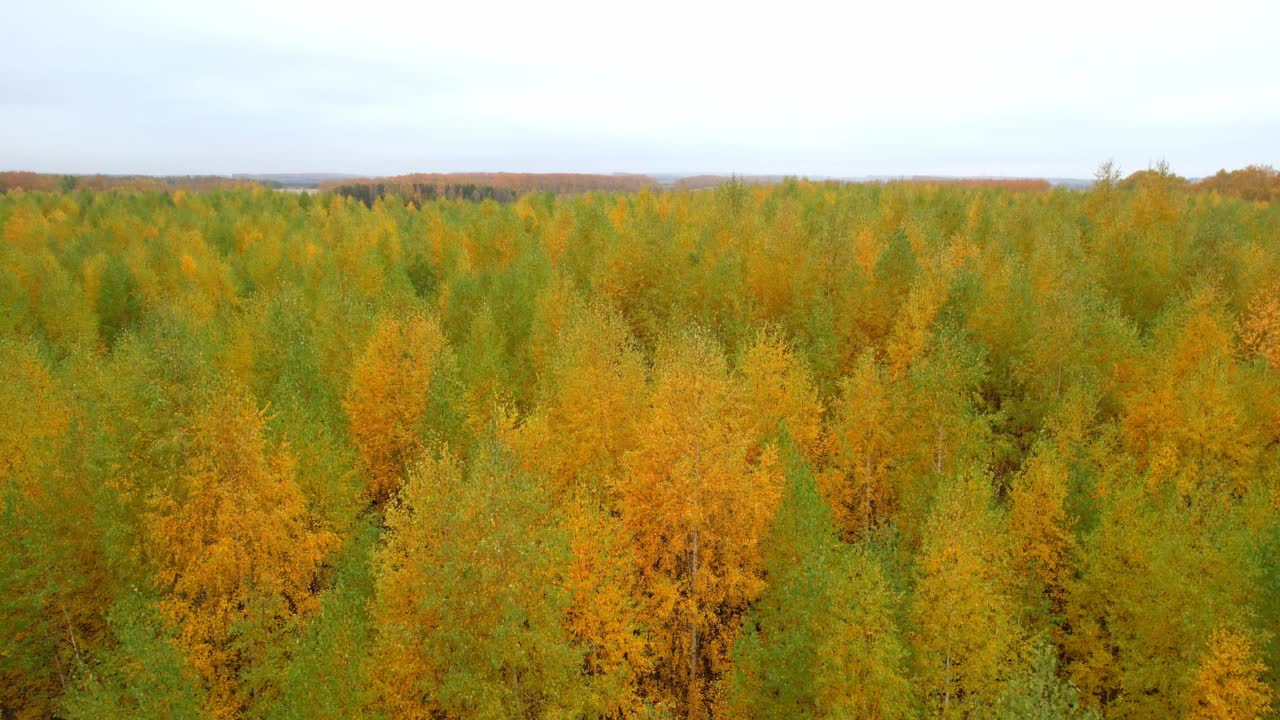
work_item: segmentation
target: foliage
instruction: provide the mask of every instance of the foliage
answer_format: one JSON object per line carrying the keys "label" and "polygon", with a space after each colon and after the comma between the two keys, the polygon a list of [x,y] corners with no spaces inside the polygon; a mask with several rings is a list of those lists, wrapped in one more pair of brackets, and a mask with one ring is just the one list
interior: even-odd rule
{"label": "foliage", "polygon": [[1267,717],[1280,682],[1280,246],[1273,171],[1257,167],[1188,185],[1161,164],[1125,178],[1109,164],[1086,191],[1015,182],[818,183],[782,178],[708,179],[706,191],[657,189],[645,178],[495,176],[364,183],[356,193],[282,194],[249,184],[4,174],[0,199],[0,717],[873,717]]}

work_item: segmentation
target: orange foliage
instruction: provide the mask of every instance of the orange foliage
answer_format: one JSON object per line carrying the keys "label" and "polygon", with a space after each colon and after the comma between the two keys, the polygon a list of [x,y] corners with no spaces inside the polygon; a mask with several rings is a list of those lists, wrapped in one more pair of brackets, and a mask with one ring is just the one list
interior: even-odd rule
{"label": "orange foliage", "polygon": [[1187,720],[1259,720],[1267,715],[1271,707],[1272,691],[1260,678],[1266,670],[1249,638],[1234,631],[1218,629],[1209,640],[1204,657],[1192,676],[1188,704]]}
{"label": "orange foliage", "polygon": [[1249,356],[1261,356],[1272,369],[1280,370],[1280,282],[1256,293],[1250,302],[1244,318],[1237,325],[1242,350]]}
{"label": "orange foliage", "polygon": [[399,488],[405,470],[425,448],[427,411],[433,380],[439,376],[442,365],[452,361],[438,323],[419,314],[411,314],[403,318],[386,315],[375,327],[363,353],[356,362],[344,406],[350,420],[350,430],[365,472],[367,497],[378,506],[384,504]]}
{"label": "orange foliage", "polygon": [[1280,198],[1280,172],[1268,165],[1250,165],[1245,168],[1233,171],[1221,170],[1213,176],[1206,178],[1192,186],[1196,190],[1210,192],[1257,202],[1268,202]]}
{"label": "orange foliage", "polygon": [[773,447],[767,448],[755,464],[748,461],[753,429],[746,426],[741,400],[720,349],[706,335],[696,332],[684,336],[662,349],[648,412],[641,424],[639,447],[629,456],[622,487],[623,519],[634,540],[644,614],[651,624],[651,640],[656,666],[647,692],[679,709],[680,714],[695,718],[706,717],[717,702],[715,680],[725,669],[740,615],[764,586],[760,571],[760,543],[781,494],[781,474]]}
{"label": "orange foliage", "polygon": [[256,658],[254,650],[291,626],[296,618],[318,608],[315,584],[322,560],[337,538],[314,528],[295,480],[295,460],[284,447],[269,453],[262,436],[266,419],[246,394],[235,390],[215,395],[194,423],[192,444],[176,495],[155,496],[147,521],[147,547],[155,565],[155,581],[167,593],[161,605],[190,664],[210,686],[210,715],[222,718],[236,717],[247,700],[238,682],[239,673]]}

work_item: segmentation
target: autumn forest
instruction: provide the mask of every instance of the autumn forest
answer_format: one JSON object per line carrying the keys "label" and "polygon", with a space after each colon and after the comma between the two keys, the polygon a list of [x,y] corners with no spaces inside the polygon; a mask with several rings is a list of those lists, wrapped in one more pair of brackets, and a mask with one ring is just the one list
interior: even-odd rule
{"label": "autumn forest", "polygon": [[437,190],[431,175],[344,192],[284,193],[251,184],[194,188],[60,185],[0,193],[0,718],[434,718],[735,718],[1255,719],[1276,717],[1280,684],[1280,194],[1274,171],[1187,183],[1161,167],[1125,178],[1105,165],[1089,190],[997,183],[717,182],[705,189],[664,189],[623,177],[614,188]]}

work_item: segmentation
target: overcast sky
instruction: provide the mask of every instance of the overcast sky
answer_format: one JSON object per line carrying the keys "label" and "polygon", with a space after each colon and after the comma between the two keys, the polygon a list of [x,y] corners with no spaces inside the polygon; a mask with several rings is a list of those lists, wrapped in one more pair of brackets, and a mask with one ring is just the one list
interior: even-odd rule
{"label": "overcast sky", "polygon": [[842,176],[918,174],[1090,177],[1099,162],[1112,157],[1127,173],[1166,158],[1176,172],[1193,177],[1256,162],[1280,165],[1280,2],[1270,1],[1129,2],[1125,0],[918,2],[733,2],[576,0],[355,2],[9,0],[0,10],[0,169],[159,174],[326,171],[383,174],[423,171],[739,172]]}

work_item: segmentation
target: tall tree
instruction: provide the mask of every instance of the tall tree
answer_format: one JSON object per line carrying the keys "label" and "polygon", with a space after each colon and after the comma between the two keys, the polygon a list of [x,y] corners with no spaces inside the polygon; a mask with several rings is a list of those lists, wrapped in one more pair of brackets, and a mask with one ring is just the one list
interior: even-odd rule
{"label": "tall tree", "polygon": [[361,357],[357,360],[344,404],[350,419],[350,427],[366,476],[366,495],[376,505],[381,506],[391,498],[399,487],[405,470],[427,446],[433,391],[449,381],[453,361],[438,323],[418,313],[410,312],[406,317],[386,316],[376,326]]}
{"label": "tall tree", "polygon": [[1007,668],[1018,634],[1016,607],[1011,596],[1011,581],[1007,564],[1009,545],[1001,517],[993,510],[988,477],[972,471],[943,485],[928,520],[918,561],[918,578],[911,610],[916,680],[930,715],[947,718],[981,717],[990,711],[1002,693]]}
{"label": "tall tree", "polygon": [[314,529],[303,497],[294,481],[294,460],[285,448],[266,448],[262,435],[265,417],[243,391],[233,388],[212,395],[191,429],[193,440],[176,494],[155,496],[147,521],[146,548],[155,568],[155,582],[164,594],[161,606],[189,663],[209,686],[208,712],[215,717],[235,717],[247,703],[239,678],[279,635],[291,629],[298,618],[318,608],[316,589],[321,564],[336,539],[329,533]]}
{"label": "tall tree", "polygon": [[903,412],[895,403],[887,374],[872,350],[867,350],[858,358],[851,375],[842,382],[833,420],[830,425],[833,465],[823,478],[826,495],[832,503],[836,517],[846,538],[856,538],[891,516],[897,505],[896,488],[889,477],[896,450],[894,443],[895,424]]}
{"label": "tall tree", "polygon": [[34,342],[0,338],[0,454],[0,716],[31,718],[53,716],[57,698],[91,662],[93,652],[111,641],[105,618],[115,587],[103,546],[101,519],[95,516],[98,496],[102,491],[85,467],[84,414],[71,388],[54,373]]}
{"label": "tall tree", "polygon": [[611,718],[635,716],[643,711],[645,702],[640,685],[641,679],[651,671],[653,662],[648,642],[647,619],[641,614],[634,555],[625,526],[589,489],[582,489],[565,502],[570,558],[564,576],[568,599],[566,626],[574,642],[582,651],[581,671],[587,682],[587,694],[584,712],[590,717]]}
{"label": "tall tree", "polygon": [[623,520],[633,538],[645,614],[651,621],[651,639],[656,663],[648,689],[651,695],[690,717],[706,717],[716,703],[715,682],[727,665],[728,652],[743,612],[763,587],[760,566],[760,544],[779,497],[781,479],[773,449],[766,449],[754,463],[749,458],[756,432],[745,424],[741,398],[719,347],[705,332],[692,330],[660,347],[648,411],[641,423],[639,447],[629,456],[621,489]]}
{"label": "tall tree", "polygon": [[[644,404],[645,370],[642,358],[620,314],[602,307],[578,306],[569,310],[569,317],[556,339],[543,376],[542,404],[525,423],[515,442],[525,460],[550,475],[555,487],[562,492],[581,480],[589,494],[611,499],[621,470],[624,455],[635,447],[637,440],[637,409]],[[595,489],[608,491],[601,496]]]}
{"label": "tall tree", "polygon": [[380,708],[394,718],[546,718],[574,716],[582,707],[581,651],[572,645],[565,627],[568,598],[562,587],[568,553],[567,538],[548,505],[543,488],[517,466],[493,440],[486,440],[465,469],[447,448],[441,457],[427,457],[415,466],[396,503],[387,509],[388,539],[375,557],[375,595],[372,609],[375,657],[374,680]]}
{"label": "tall tree", "polygon": [[1242,348],[1247,355],[1262,357],[1271,368],[1280,369],[1280,283],[1259,290],[1250,301],[1246,314],[1236,326]]}
{"label": "tall tree", "polygon": [[738,369],[742,377],[746,422],[756,429],[761,444],[784,432],[810,462],[817,461],[820,447],[822,406],[807,368],[777,331],[760,330],[739,358]]}
{"label": "tall tree", "polygon": [[1066,607],[1067,631],[1062,638],[1069,674],[1089,706],[1101,706],[1109,718],[1171,717],[1182,713],[1196,657],[1186,649],[1201,646],[1219,626],[1262,629],[1253,609],[1263,607],[1264,592],[1257,563],[1257,535],[1245,507],[1212,494],[1195,494],[1184,500],[1174,487],[1162,486],[1160,496],[1150,497],[1145,482],[1130,480],[1121,462],[1117,462],[1119,477],[1106,479],[1107,491],[1095,529],[1082,539],[1078,576],[1069,583]]}
{"label": "tall tree", "polygon": [[817,491],[815,480],[793,446],[783,451],[787,458],[787,484],[782,503],[765,548],[763,564],[769,583],[750,613],[745,631],[735,644],[733,669],[728,675],[727,716],[747,718],[904,718],[913,716],[914,703],[905,669],[905,650],[898,636],[894,614],[895,598],[874,557],[863,547],[850,548],[840,545],[830,511]]}
{"label": "tall tree", "polygon": [[368,609],[374,591],[372,553],[379,536],[378,528],[370,523],[359,527],[336,562],[330,586],[320,597],[320,609],[310,616],[295,641],[268,648],[269,656],[247,679],[255,697],[248,715],[272,720],[302,720],[319,717],[375,718],[371,677],[379,658],[370,652],[373,638]]}
{"label": "tall tree", "polygon": [[1045,444],[1038,448],[1025,465],[1024,470],[1014,480],[1009,503],[1009,527],[1019,571],[1024,574],[1031,599],[1041,598],[1047,605],[1046,610],[1052,614],[1060,614],[1065,597],[1066,584],[1070,577],[1075,522],[1068,505],[1069,469],[1051,445]]}

